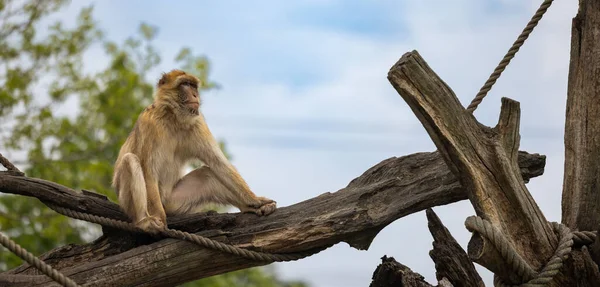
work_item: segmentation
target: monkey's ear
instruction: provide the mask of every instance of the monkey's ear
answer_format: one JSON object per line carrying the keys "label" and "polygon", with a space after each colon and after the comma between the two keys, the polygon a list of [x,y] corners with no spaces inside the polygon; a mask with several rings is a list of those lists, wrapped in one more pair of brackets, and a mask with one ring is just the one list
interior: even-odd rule
{"label": "monkey's ear", "polygon": [[168,79],[168,75],[167,74],[163,72],[160,79],[159,80],[157,84],[157,87],[159,87],[167,83]]}

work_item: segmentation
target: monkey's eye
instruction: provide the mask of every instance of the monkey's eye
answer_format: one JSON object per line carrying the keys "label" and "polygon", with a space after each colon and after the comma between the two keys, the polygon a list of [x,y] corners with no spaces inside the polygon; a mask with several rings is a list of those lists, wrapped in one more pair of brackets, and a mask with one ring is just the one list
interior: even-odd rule
{"label": "monkey's eye", "polygon": [[180,85],[192,87],[193,88],[197,88],[197,85],[194,83],[190,81],[185,81]]}

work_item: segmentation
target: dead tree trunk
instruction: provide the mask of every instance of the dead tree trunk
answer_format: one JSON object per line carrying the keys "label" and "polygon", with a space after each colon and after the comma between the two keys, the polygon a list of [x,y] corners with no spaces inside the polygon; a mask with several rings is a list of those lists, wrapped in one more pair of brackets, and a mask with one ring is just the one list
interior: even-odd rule
{"label": "dead tree trunk", "polygon": [[[600,0],[581,0],[578,14],[572,21],[571,50],[565,130],[565,158],[562,209],[562,222],[574,230],[600,230],[600,62]],[[600,264],[600,244],[597,240],[592,247],[592,256],[596,264]]]}

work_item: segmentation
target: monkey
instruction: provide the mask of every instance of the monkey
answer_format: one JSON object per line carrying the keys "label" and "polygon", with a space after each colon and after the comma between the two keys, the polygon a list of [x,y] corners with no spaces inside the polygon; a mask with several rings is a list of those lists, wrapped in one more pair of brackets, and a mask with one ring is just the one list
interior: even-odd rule
{"label": "monkey", "polygon": [[[144,109],[138,117],[132,130],[122,145],[114,166],[112,186],[117,195],[119,205],[138,228],[150,233],[158,233],[167,227],[167,216],[193,213],[202,205],[210,203],[233,205],[244,213],[254,213],[260,216],[265,216],[274,212],[277,208],[275,200],[255,195],[234,166],[228,161],[208,127],[204,117],[200,110],[201,103],[198,78],[181,70],[175,69],[163,74],[156,85],[153,103]],[[184,167],[190,160],[199,160],[205,165],[182,176]]]}

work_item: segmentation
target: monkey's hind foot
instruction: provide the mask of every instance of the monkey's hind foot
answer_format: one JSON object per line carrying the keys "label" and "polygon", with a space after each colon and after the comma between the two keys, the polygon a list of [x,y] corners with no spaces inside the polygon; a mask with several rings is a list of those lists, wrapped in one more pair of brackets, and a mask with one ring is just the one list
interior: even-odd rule
{"label": "monkey's hind foot", "polygon": [[147,216],[138,221],[135,225],[146,232],[153,234],[157,234],[164,230],[166,226],[158,217],[154,216]]}
{"label": "monkey's hind foot", "polygon": [[259,208],[257,214],[265,216],[268,215],[272,213],[277,209],[276,202],[272,202],[263,205]]}
{"label": "monkey's hind foot", "polygon": [[272,213],[277,209],[276,202],[276,201],[263,197],[258,197],[260,203],[252,206],[249,206],[240,211],[247,213],[254,213],[260,216],[264,216],[268,215]]}

